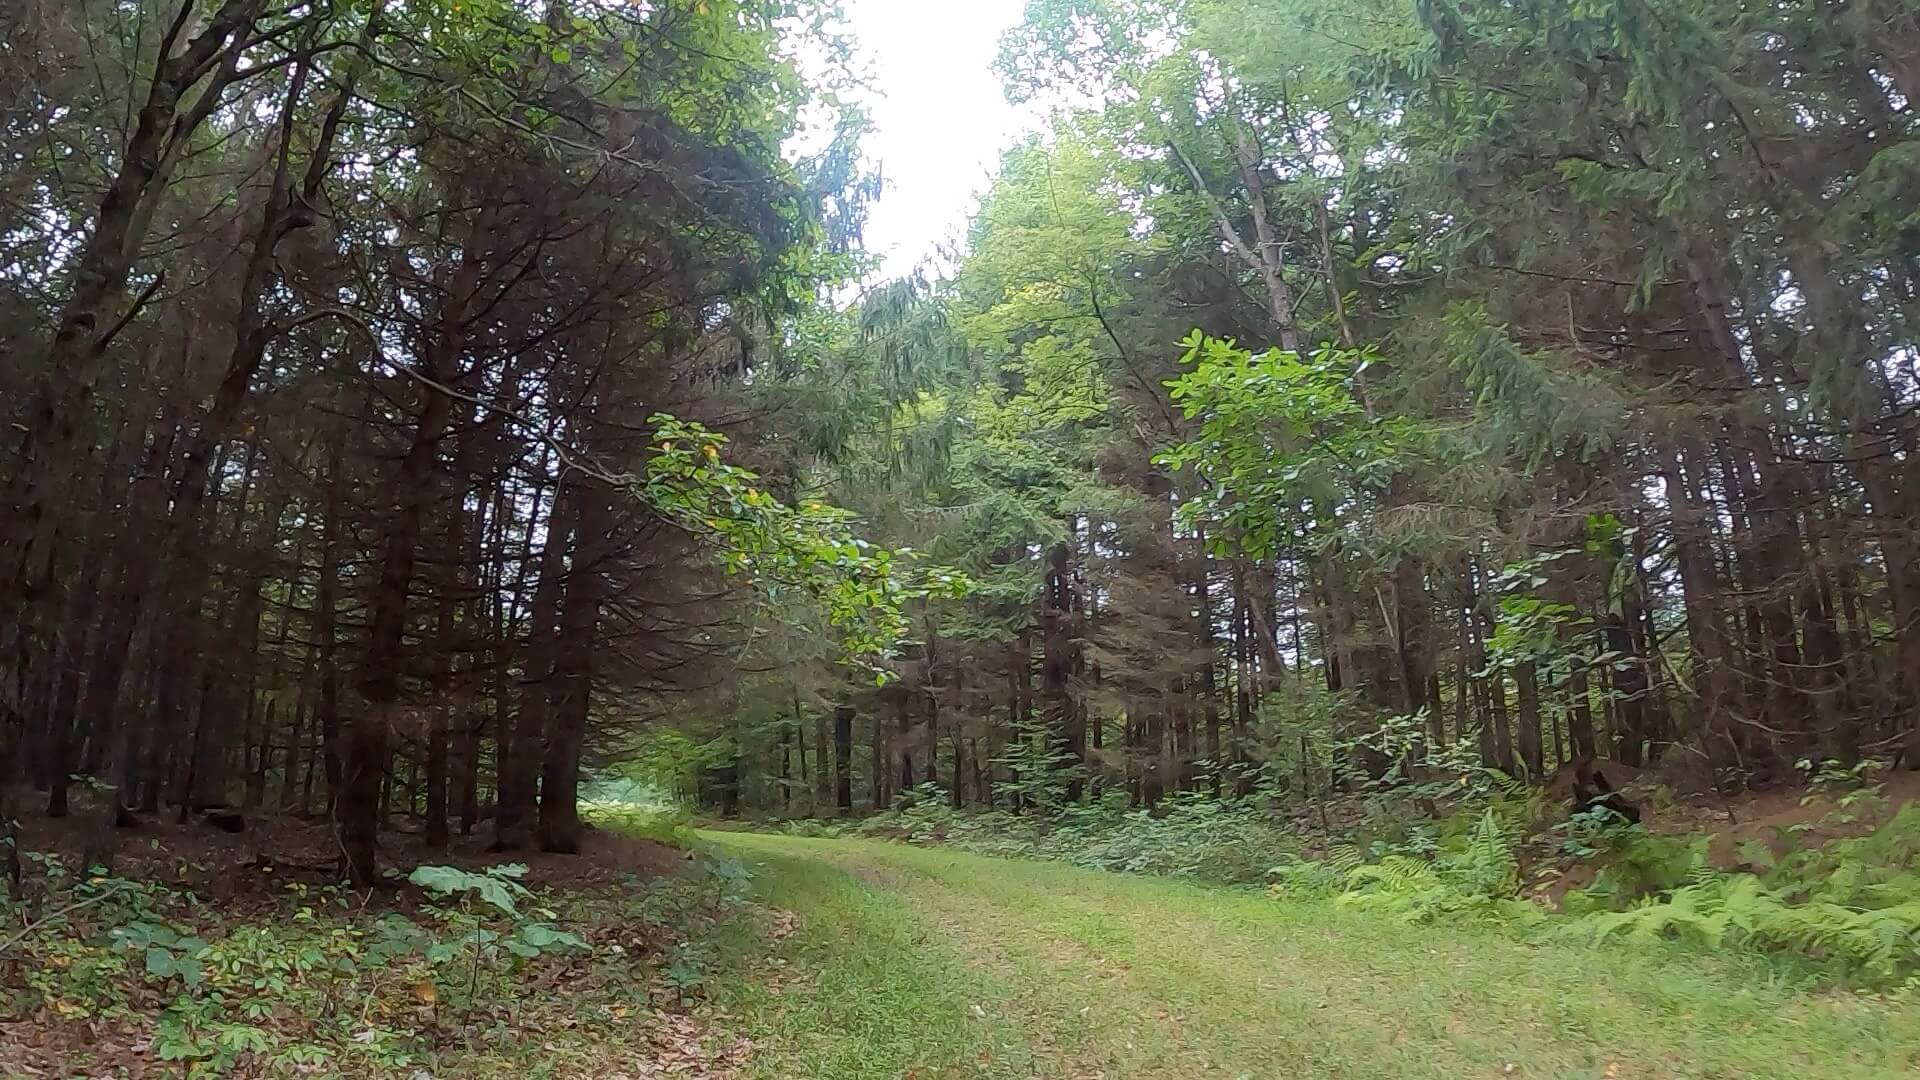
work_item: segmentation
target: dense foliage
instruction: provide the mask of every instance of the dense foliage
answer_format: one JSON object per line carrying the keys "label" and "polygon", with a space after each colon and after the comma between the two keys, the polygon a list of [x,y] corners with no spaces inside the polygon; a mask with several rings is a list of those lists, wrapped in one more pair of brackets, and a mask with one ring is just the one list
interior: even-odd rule
{"label": "dense foliage", "polygon": [[[0,788],[31,779],[52,817],[66,816],[76,777],[95,793],[101,827],[85,863],[110,864],[118,806],[188,816],[210,803],[329,813],[351,878],[373,883],[381,825],[395,809],[423,816],[430,847],[490,817],[495,847],[576,850],[580,773],[622,732],[664,711],[663,700],[723,683],[760,602],[817,604],[828,656],[870,666],[897,648],[904,602],[961,584],[861,540],[848,514],[804,495],[768,418],[807,392],[803,326],[858,266],[857,229],[872,185],[856,156],[862,118],[839,97],[846,46],[825,5],[778,2],[520,4],[381,0],[310,4],[176,2],[12,5],[0,41],[9,104],[0,131],[1,420],[17,435],[0,466]],[[838,135],[808,158],[785,153],[804,122]],[[745,462],[720,455],[729,430],[751,439]],[[825,64],[811,83],[799,73],[801,52]]]}
{"label": "dense foliage", "polygon": [[897,659],[898,683],[864,692],[833,676],[803,639],[762,641],[765,667],[678,735],[737,767],[745,805],[779,814],[885,806],[916,785],[937,780],[955,806],[1053,808],[1113,789],[1145,808],[1183,792],[1305,800],[1387,783],[1426,803],[1486,770],[1537,783],[1571,762],[1610,758],[1695,793],[1795,781],[1797,761],[1911,760],[1920,698],[1920,572],[1914,561],[1914,53],[1920,21],[1901,3],[1313,4],[1040,0],[1006,41],[1001,67],[1012,97],[1052,108],[1047,129],[1008,152],[950,279],[876,291],[823,340],[832,368],[869,387],[836,401],[816,472],[882,533],[967,570],[979,585],[966,598],[912,605],[918,645]]}

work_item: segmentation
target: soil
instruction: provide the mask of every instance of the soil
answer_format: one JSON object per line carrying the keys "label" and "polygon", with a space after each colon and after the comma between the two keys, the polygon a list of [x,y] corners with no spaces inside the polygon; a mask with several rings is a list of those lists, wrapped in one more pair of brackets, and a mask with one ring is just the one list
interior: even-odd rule
{"label": "soil", "polygon": [[1840,794],[1811,793],[1802,788],[1765,791],[1730,800],[1699,801],[1677,805],[1654,816],[1648,827],[1661,834],[1706,834],[1710,837],[1709,862],[1720,870],[1749,870],[1739,853],[1749,842],[1767,845],[1777,858],[1793,848],[1818,847],[1871,833],[1907,805],[1920,801],[1920,772],[1900,771],[1868,778],[1880,787],[1879,798],[1866,806],[1842,807]]}

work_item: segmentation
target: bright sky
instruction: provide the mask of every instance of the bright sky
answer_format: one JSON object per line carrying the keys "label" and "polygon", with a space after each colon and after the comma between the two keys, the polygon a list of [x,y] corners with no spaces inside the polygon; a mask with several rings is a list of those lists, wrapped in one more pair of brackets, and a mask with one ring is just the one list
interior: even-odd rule
{"label": "bright sky", "polygon": [[869,251],[883,257],[885,277],[902,275],[933,254],[938,246],[960,240],[976,195],[984,191],[1003,151],[1027,125],[1023,112],[1007,104],[992,68],[1001,35],[1021,20],[1025,0],[847,0],[846,12],[881,96],[869,106],[877,130],[866,140],[867,153],[880,165],[887,184],[884,196],[872,212],[865,235]]}

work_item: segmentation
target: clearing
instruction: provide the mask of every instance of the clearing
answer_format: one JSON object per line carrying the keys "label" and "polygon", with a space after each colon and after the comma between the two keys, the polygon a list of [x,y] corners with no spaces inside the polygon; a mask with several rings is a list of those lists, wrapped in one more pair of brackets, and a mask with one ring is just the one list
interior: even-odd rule
{"label": "clearing", "polygon": [[707,841],[752,866],[762,900],[794,918],[765,971],[715,988],[717,1000],[754,1041],[752,1076],[832,1078],[1030,1077],[1109,1078],[1196,1077],[1522,1077],[1575,1079],[1911,1077],[1920,1069],[1920,1008],[1841,992],[1807,993],[1743,962],[1672,950],[1533,943],[1481,927],[1422,927],[1322,904],[1282,903],[1258,894],[874,841],[709,832]]}

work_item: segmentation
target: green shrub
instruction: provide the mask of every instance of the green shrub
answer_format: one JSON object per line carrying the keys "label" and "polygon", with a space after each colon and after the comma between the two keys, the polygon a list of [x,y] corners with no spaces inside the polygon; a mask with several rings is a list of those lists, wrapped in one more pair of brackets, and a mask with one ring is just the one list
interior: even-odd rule
{"label": "green shrub", "polygon": [[852,828],[861,835],[921,844],[941,844],[979,854],[1060,861],[1091,869],[1188,878],[1222,884],[1248,885],[1266,882],[1269,870],[1292,856],[1298,844],[1283,826],[1252,801],[1226,802],[1196,793],[1170,797],[1154,812],[1129,809],[1126,794],[1116,791],[1057,807],[1051,815],[954,810],[942,789],[925,783],[913,789],[888,812],[867,818]]}
{"label": "green shrub", "polygon": [[[96,876],[68,884],[48,896],[49,911],[70,914],[40,920],[12,940],[24,960],[9,1010],[14,1017],[43,1012],[67,1021],[152,1022],[151,1051],[174,1075],[281,1074],[324,1063],[344,1075],[382,1075],[418,1064],[434,1052],[434,1028],[443,1008],[461,1017],[486,1012],[511,997],[530,965],[554,954],[586,952],[584,939],[555,925],[556,916],[516,881],[518,867],[498,867],[479,875],[451,867],[421,867],[410,879],[434,896],[415,919],[395,913],[365,919],[343,888],[288,885],[286,905],[268,919],[227,920],[190,896],[147,883]],[[424,1020],[416,1008],[432,1006]]]}
{"label": "green shrub", "polygon": [[844,835],[844,831],[838,824],[815,819],[796,819],[783,822],[780,826],[780,831],[787,835],[814,838],[832,838]]}
{"label": "green shrub", "polygon": [[1226,802],[1196,792],[1165,799],[1156,816],[1145,811],[1122,811],[1085,824],[1066,821],[1048,837],[1064,861],[1091,868],[1178,877],[1228,884],[1258,884],[1268,880],[1268,871],[1296,853],[1297,842],[1252,802]]}
{"label": "green shrub", "polygon": [[[1269,894],[1277,899],[1303,899],[1333,896],[1342,890],[1347,874],[1333,858],[1312,861],[1290,853],[1268,869]],[[1347,871],[1361,863],[1353,848],[1343,848],[1345,852],[1353,853],[1353,864]]]}
{"label": "green shrub", "polygon": [[1623,940],[1641,943],[1668,938],[1712,950],[1739,948],[1798,956],[1837,976],[1875,984],[1895,984],[1920,968],[1920,899],[1880,909],[1859,909],[1822,901],[1796,903],[1752,874],[1708,875],[1665,896],[1624,911],[1592,914],[1580,921],[1579,930],[1594,941]]}

